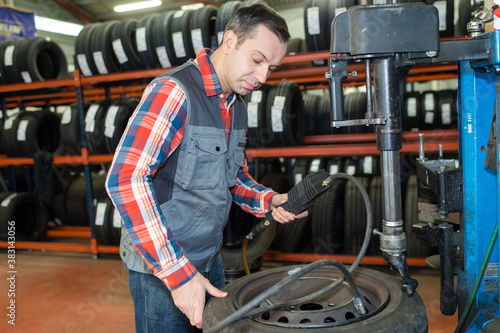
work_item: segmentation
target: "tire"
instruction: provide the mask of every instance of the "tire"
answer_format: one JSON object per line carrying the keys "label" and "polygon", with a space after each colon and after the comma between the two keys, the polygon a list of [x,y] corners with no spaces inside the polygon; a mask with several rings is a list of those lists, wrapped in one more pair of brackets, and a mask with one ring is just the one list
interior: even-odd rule
{"label": "tire", "polygon": [[136,35],[136,30],[138,21],[134,19],[129,19],[120,22],[118,25],[114,25],[111,35],[113,51],[120,65],[121,70],[126,71],[138,70],[144,68],[144,64],[141,59],[137,50]]}
{"label": "tire", "polygon": [[46,209],[39,206],[37,196],[30,192],[8,192],[0,194],[0,239],[6,239],[8,234],[9,221],[15,221],[15,235],[16,241],[24,240],[27,241],[34,241],[38,240],[45,234],[48,223],[48,214]]}
{"label": "tire", "polygon": [[239,1],[227,1],[220,6],[219,10],[217,15],[215,28],[216,30],[217,45],[220,45],[223,39],[223,35],[225,31],[226,26],[229,21],[234,15],[237,10],[241,7],[242,3]]}
{"label": "tire", "polygon": [[[84,226],[89,226],[89,216],[87,203],[86,180],[84,176],[80,176],[69,184],[69,186],[66,198],[66,212],[70,218],[69,222],[71,225]],[[106,176],[92,173],[93,198],[97,200],[104,198],[107,196],[104,184]]]}
{"label": "tire", "polygon": [[421,100],[422,108],[422,113],[420,117],[420,124],[419,128],[422,130],[432,130],[436,128],[437,124],[437,118],[438,96],[437,92],[431,91],[426,91],[421,93],[422,102]]}
{"label": "tire", "polygon": [[121,218],[115,221],[115,208],[110,200],[107,196],[106,198],[100,198],[96,203],[95,209],[95,213],[94,230],[97,242],[102,245],[119,245],[120,238],[121,222]]}
{"label": "tire", "polygon": [[[23,77],[19,68],[26,67],[24,63],[27,51],[27,47],[29,43],[28,39],[23,38],[13,41],[11,45],[5,50],[5,58],[11,58],[11,61],[4,61],[4,64],[8,83],[24,83]],[[19,55],[23,55],[22,57]]]}
{"label": "tire", "polygon": [[287,46],[287,54],[295,54],[300,52],[301,45],[302,41],[302,38],[291,38],[288,43]]}
{"label": "tire", "polygon": [[117,21],[110,21],[100,25],[94,33],[94,37],[90,45],[93,59],[99,74],[106,74],[118,72],[120,71],[120,64],[116,56],[112,46],[113,38],[112,34],[114,29],[121,24]]}
{"label": "tire", "polygon": [[19,151],[17,145],[17,130],[20,122],[24,115],[25,111],[20,111],[20,112],[10,116],[4,123],[3,127],[2,140],[2,145],[4,151],[8,157],[17,157],[22,156]]}
{"label": "tire", "polygon": [[157,57],[158,58],[162,68],[169,68],[173,66],[177,66],[183,63],[179,62],[175,54],[172,38],[172,22],[175,11],[168,11],[163,13],[156,19],[155,23],[155,27],[153,32],[154,42],[154,46]]}
{"label": "tire", "polygon": [[303,97],[304,105],[304,109],[306,121],[305,130],[305,135],[307,136],[319,134],[317,128],[317,122],[319,110],[319,104],[322,97],[320,95],[310,94],[305,94]]}
{"label": "tire", "polygon": [[414,131],[419,129],[419,118],[422,113],[422,100],[421,96],[419,92],[409,92],[405,94],[402,116],[402,121],[403,131]]}
{"label": "tire", "polygon": [[138,23],[136,30],[136,38],[135,38],[139,55],[143,62],[146,68],[156,68],[160,67],[160,62],[157,55],[155,48],[155,42],[154,38],[155,34],[155,27],[156,21],[160,15],[157,14],[152,14],[144,16]]}
{"label": "tire", "polygon": [[105,115],[108,108],[111,104],[112,100],[104,99],[99,101],[92,103],[89,107],[86,114],[85,121],[85,132],[89,153],[94,154],[107,154],[107,149],[106,142],[104,134],[104,125]]}
{"label": "tire", "polygon": [[304,3],[304,16],[305,38],[308,51],[312,51],[329,50],[330,46],[331,32],[331,25],[336,15],[336,11],[341,8],[348,8],[357,4],[358,1],[354,0],[342,0],[338,1],[320,0],[306,0]]}
{"label": "tire", "polygon": [[[351,295],[350,291],[345,290],[347,295],[340,298],[335,304],[343,304],[332,308],[320,300],[314,300],[308,303],[294,306],[292,310],[276,310],[252,317],[246,317],[237,321],[219,332],[225,333],[234,332],[243,333],[247,332],[278,333],[301,332],[305,329],[320,333],[327,332],[386,333],[409,333],[428,332],[427,316],[424,303],[418,293],[409,298],[406,293],[401,287],[401,282],[393,276],[378,271],[365,268],[358,268],[353,275],[354,280],[364,296],[366,306],[370,308],[368,313],[362,317],[354,318],[359,316],[352,306]],[[225,286],[222,290],[228,292],[228,296],[223,298],[212,298],[208,301],[203,314],[203,328],[208,329],[212,328],[247,303],[266,289],[287,277],[292,270],[304,266],[284,266],[263,271],[243,277]],[[319,289],[317,286],[322,280],[329,280],[323,283],[331,283],[331,279],[341,277],[340,271],[334,268],[324,267],[305,275],[305,279],[299,279],[271,298],[273,303],[303,296]],[[333,293],[324,296],[323,300],[334,297],[335,293],[342,294],[342,289],[338,288]],[[374,304],[368,303],[367,298],[375,300]]]}
{"label": "tire", "polygon": [[52,202],[49,207],[49,212],[50,220],[54,221],[58,225],[71,225],[71,216],[68,212],[66,208],[66,204],[67,200],[68,192],[71,183],[75,180],[81,176],[76,174],[72,174],[65,177],[62,182],[62,185],[59,192],[54,195]]}
{"label": "tire", "polygon": [[192,16],[190,24],[190,34],[194,53],[196,54],[201,51],[202,48],[208,48],[215,50],[217,47],[216,21],[219,8],[212,5],[206,5],[196,10]]}
{"label": "tire", "polygon": [[107,153],[114,154],[116,149],[128,123],[129,118],[131,117],[139,102],[138,98],[131,97],[129,98],[118,99],[113,101],[106,111],[106,114],[104,118],[104,132],[105,142],[107,149]]}
{"label": "tire", "polygon": [[298,85],[291,81],[282,81],[272,86],[268,94],[266,117],[267,128],[272,131],[274,139],[272,142],[274,147],[293,146],[299,146],[303,144],[305,129],[305,115],[302,94]]}
{"label": "tire", "polygon": [[0,84],[8,84],[9,82],[7,75],[5,63],[5,52],[8,46],[13,45],[13,41],[4,41],[0,43]]}
{"label": "tire", "polygon": [[[367,218],[365,205],[361,194],[355,183],[351,182],[347,182],[345,190],[344,226],[344,231],[345,253],[354,255],[358,253],[363,242],[366,228],[366,222]],[[357,178],[368,191],[371,179],[365,175]]]}
{"label": "tire", "polygon": [[[21,155],[31,157],[38,152],[48,152],[57,155],[61,154],[64,148],[62,144],[60,132],[60,117],[54,113],[47,110],[44,111],[26,112],[19,124],[17,137],[18,139],[18,148]],[[25,120],[27,123],[25,130],[25,140],[21,141],[19,139],[22,124]]]}
{"label": "tire", "polygon": [[458,124],[457,112],[456,91],[452,90],[443,90],[438,93],[439,106],[438,107],[438,121],[439,123],[438,128],[445,129],[456,129]]}
{"label": "tire", "polygon": [[311,226],[312,224],[312,240],[314,249],[314,253],[323,254],[335,254],[342,253],[344,248],[344,197],[346,182],[344,179],[337,179],[333,186],[317,199],[314,205],[310,210],[312,217]]}
{"label": "tire", "polygon": [[26,157],[31,157],[38,152],[48,152],[56,155],[61,154],[64,148],[61,141],[60,128],[60,118],[55,113],[45,110],[44,111],[26,112],[22,112],[17,115],[10,128],[4,127],[3,140],[4,150],[8,156],[17,157],[21,156]]}
{"label": "tire", "polygon": [[194,10],[175,11],[172,22],[172,43],[174,49],[177,62],[182,64],[191,58],[195,58],[196,56],[193,47],[191,36],[190,21],[193,14]]}
{"label": "tire", "polygon": [[95,38],[95,33],[101,24],[102,23],[96,23],[85,26],[80,32],[75,42],[75,53],[77,61],[78,67],[84,76],[90,76],[95,75],[99,73],[98,71],[91,52],[91,43]]}
{"label": "tire", "polygon": [[[65,151],[72,155],[81,155],[81,144],[80,125],[80,121],[78,113],[77,103],[72,103],[68,108],[63,114],[61,121],[61,140]],[[91,103],[87,102],[84,102],[84,113],[85,115]]]}
{"label": "tire", "polygon": [[268,84],[264,84],[258,89],[243,97],[247,107],[248,119],[247,142],[246,147],[249,148],[265,147],[269,142],[270,134],[266,132],[266,126],[265,122],[266,120],[267,98],[268,94],[272,86]]}

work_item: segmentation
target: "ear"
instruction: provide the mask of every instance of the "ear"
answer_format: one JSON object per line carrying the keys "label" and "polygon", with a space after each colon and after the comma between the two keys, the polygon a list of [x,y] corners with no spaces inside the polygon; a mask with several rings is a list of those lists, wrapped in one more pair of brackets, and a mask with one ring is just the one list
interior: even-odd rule
{"label": "ear", "polygon": [[227,53],[237,46],[237,37],[233,30],[227,30],[224,34],[223,38],[222,45],[224,52],[225,53]]}

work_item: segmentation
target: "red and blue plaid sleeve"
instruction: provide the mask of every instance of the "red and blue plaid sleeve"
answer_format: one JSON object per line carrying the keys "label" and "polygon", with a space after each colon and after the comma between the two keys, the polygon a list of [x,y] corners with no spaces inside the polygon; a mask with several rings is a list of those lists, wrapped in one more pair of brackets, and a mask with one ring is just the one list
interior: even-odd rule
{"label": "red and blue plaid sleeve", "polygon": [[271,189],[263,186],[255,181],[248,172],[248,167],[245,159],[244,165],[238,172],[236,184],[231,190],[232,199],[237,204],[245,211],[258,217],[262,217],[270,210],[272,197],[278,193]]}
{"label": "red and blue plaid sleeve", "polygon": [[156,171],[179,145],[184,133],[184,124],[186,117],[186,98],[184,93],[174,81],[168,80],[162,80],[149,85],[144,92],[140,102],[129,122],[115,153],[114,157],[107,179],[106,185],[108,193],[123,219],[127,231],[134,245],[157,277],[163,281],[170,290],[175,289],[188,281],[196,274],[196,270],[187,259],[166,223],[165,218],[156,199],[152,183],[152,178]]}

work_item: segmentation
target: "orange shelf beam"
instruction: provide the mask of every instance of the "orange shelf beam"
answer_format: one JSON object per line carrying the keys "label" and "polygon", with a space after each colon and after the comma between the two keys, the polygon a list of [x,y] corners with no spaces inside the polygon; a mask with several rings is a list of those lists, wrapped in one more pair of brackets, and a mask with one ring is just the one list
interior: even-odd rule
{"label": "orange shelf beam", "polygon": [[[311,158],[320,156],[327,157],[356,156],[365,156],[367,155],[376,156],[380,154],[375,144],[371,143],[364,143],[360,144],[325,145],[318,146],[288,147],[264,148],[246,149],[248,158],[277,158],[281,157],[288,158]],[[424,149],[426,153],[439,153],[439,144],[442,144],[444,153],[453,153],[458,151],[459,146],[458,141],[449,141],[424,143]],[[418,153],[420,146],[418,142],[403,142],[403,148],[399,151],[403,154]]]}

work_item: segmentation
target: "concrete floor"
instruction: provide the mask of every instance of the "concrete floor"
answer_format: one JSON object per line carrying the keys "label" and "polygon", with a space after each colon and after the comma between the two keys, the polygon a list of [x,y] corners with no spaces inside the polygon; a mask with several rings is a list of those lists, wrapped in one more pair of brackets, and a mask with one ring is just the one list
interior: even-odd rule
{"label": "concrete floor", "polygon": [[[89,253],[33,252],[19,250],[16,254],[15,298],[9,296],[10,282],[5,278],[0,279],[0,308],[3,312],[0,323],[0,332],[28,332],[99,333],[103,332],[126,333],[134,332],[133,304],[129,293],[126,274],[118,255],[106,255],[95,261]],[[457,316],[447,317],[440,314],[439,305],[439,272],[425,268],[411,268],[412,275],[420,282],[418,290],[426,305],[430,333],[446,333],[453,332],[457,322]],[[6,249],[0,249],[0,267],[2,267],[2,277],[8,271],[7,264],[8,257]],[[15,299],[15,327],[9,324],[8,307],[11,299]]]}

